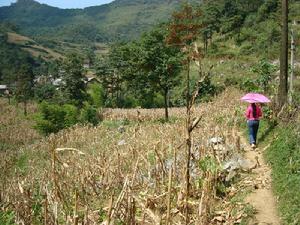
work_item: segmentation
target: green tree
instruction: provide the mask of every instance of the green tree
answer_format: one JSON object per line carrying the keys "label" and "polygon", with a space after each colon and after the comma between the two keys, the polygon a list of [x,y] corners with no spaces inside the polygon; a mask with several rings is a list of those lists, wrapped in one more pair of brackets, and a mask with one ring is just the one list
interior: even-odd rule
{"label": "green tree", "polygon": [[141,44],[141,63],[142,67],[145,72],[145,76],[151,86],[153,91],[161,93],[164,98],[165,118],[167,121],[169,117],[168,108],[168,96],[170,91],[178,82],[178,76],[181,69],[182,55],[179,48],[171,46],[166,43],[167,32],[164,26],[157,28],[146,34],[142,37]]}
{"label": "green tree", "polygon": [[202,32],[204,44],[204,49],[206,53],[208,49],[208,41],[213,39],[212,38],[215,32],[219,32],[221,24],[221,9],[219,4],[215,1],[208,1],[207,3],[202,6],[203,16],[201,20],[202,20],[203,27]]}
{"label": "green tree", "polygon": [[73,103],[78,106],[82,106],[83,102],[86,98],[86,93],[84,80],[85,78],[83,74],[83,59],[79,57],[79,56],[75,54],[72,54],[67,57],[63,63],[63,79],[62,79],[64,84],[62,90],[67,102],[72,103]]}
{"label": "green tree", "polygon": [[106,104],[112,107],[123,107],[125,102],[127,101],[126,98],[132,98],[132,93],[136,97],[142,87],[141,83],[141,78],[140,74],[141,70],[139,65],[140,59],[139,55],[140,53],[140,46],[135,42],[131,42],[127,43],[121,43],[115,44],[111,47],[111,51],[105,56],[99,59],[96,68],[97,74],[105,91]]}
{"label": "green tree", "polygon": [[97,108],[105,106],[104,105],[104,93],[102,85],[100,85],[96,83],[93,83],[89,88],[87,92],[89,94],[90,98],[90,100],[91,104]]}
{"label": "green tree", "polygon": [[17,71],[16,80],[15,95],[18,102],[23,102],[24,104],[24,115],[27,115],[27,103],[29,99],[33,96],[33,82],[34,78],[32,70],[30,66],[26,64],[25,64],[20,67],[21,68]]}
{"label": "green tree", "polygon": [[113,90],[114,84],[113,73],[113,69],[110,64],[108,57],[109,56],[104,56],[100,58],[99,58],[96,64],[96,74],[100,81],[104,89],[104,101],[105,105],[107,105],[107,101],[110,97],[111,99],[113,98],[114,88]]}
{"label": "green tree", "polygon": [[268,18],[270,15],[278,10],[279,2],[276,0],[266,0],[260,7],[258,10],[257,17],[257,21],[259,22],[264,20]]}
{"label": "green tree", "polygon": [[251,68],[252,72],[257,73],[258,75],[257,79],[255,81],[256,84],[258,84],[260,89],[264,92],[268,91],[269,85],[269,84],[272,80],[272,73],[276,71],[277,67],[271,64],[265,59],[261,59],[258,64],[257,64]]}
{"label": "green tree", "polygon": [[47,135],[51,133],[56,133],[62,129],[65,128],[66,124],[65,122],[66,112],[63,107],[60,106],[55,104],[50,104],[46,102],[42,102],[39,106],[39,114],[37,115],[35,128],[40,132],[43,134]]}

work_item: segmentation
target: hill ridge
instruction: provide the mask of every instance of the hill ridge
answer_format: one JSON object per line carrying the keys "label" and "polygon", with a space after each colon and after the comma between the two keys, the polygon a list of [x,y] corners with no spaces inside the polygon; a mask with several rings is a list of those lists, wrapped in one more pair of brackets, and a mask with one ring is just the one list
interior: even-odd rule
{"label": "hill ridge", "polygon": [[172,12],[180,5],[180,1],[176,0],[164,1],[166,0],[156,0],[152,1],[146,0],[117,0],[107,4],[87,7],[83,9],[62,9],[37,2],[33,0],[18,0],[17,2],[5,7],[0,7],[0,21],[15,23],[19,28],[21,34],[33,38],[43,38],[62,41],[80,42],[84,42],[88,41],[93,42],[106,42],[118,40],[129,40],[137,38],[140,34],[148,30],[156,24],[165,21],[170,17]]}

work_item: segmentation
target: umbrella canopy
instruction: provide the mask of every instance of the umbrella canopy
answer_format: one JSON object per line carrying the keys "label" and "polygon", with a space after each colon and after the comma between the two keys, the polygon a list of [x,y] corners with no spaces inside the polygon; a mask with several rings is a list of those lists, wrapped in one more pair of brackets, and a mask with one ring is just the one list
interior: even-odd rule
{"label": "umbrella canopy", "polygon": [[240,99],[243,101],[250,103],[267,103],[272,102],[267,97],[261,94],[257,93],[249,93],[245,95]]}

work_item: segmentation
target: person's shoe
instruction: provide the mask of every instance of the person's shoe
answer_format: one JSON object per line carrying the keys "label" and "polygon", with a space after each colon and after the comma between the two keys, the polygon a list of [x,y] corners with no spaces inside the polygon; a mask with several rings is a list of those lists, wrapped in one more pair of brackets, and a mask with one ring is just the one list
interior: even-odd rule
{"label": "person's shoe", "polygon": [[257,146],[253,143],[252,145],[251,143],[251,148],[254,150],[256,147]]}

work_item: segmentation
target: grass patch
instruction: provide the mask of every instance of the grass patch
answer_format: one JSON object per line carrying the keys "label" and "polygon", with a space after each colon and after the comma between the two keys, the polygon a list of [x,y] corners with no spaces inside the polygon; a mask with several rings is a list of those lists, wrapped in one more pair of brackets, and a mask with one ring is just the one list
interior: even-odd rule
{"label": "grass patch", "polygon": [[24,175],[27,171],[28,167],[28,163],[29,159],[28,155],[26,153],[22,153],[18,158],[16,161],[16,168],[18,169],[19,173]]}
{"label": "grass patch", "polygon": [[299,192],[300,182],[300,142],[299,144],[300,136],[300,128],[293,127],[282,127],[278,128],[277,136],[265,154],[266,158],[272,167],[273,188],[275,193],[278,197],[279,201],[279,208],[281,215],[283,224],[287,224],[292,225],[300,224],[300,196]]}
{"label": "grass patch", "polygon": [[0,212],[0,224],[3,225],[12,225],[16,224],[14,222],[15,216],[13,212]]}

